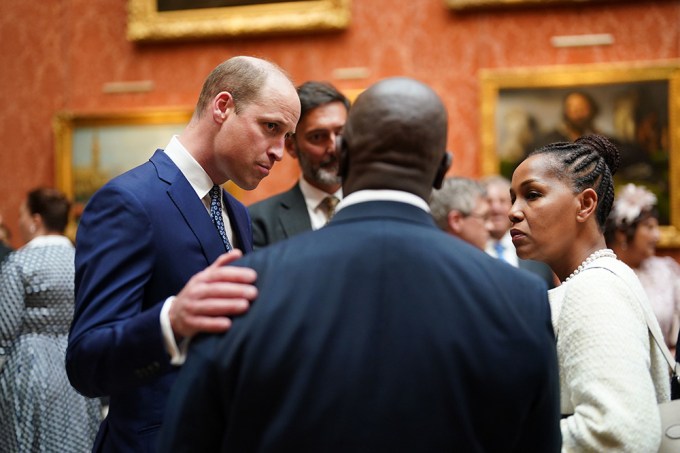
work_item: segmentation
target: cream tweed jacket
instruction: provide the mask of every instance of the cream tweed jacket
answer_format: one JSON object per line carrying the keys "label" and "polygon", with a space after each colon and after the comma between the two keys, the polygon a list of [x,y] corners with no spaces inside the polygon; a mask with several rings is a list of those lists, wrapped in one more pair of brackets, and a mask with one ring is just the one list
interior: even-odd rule
{"label": "cream tweed jacket", "polygon": [[657,452],[661,439],[661,429],[657,403],[669,400],[670,386],[668,365],[648,330],[642,309],[654,314],[643,289],[632,269],[615,258],[603,257],[595,260],[567,282],[549,291],[553,325],[557,339],[562,414],[567,417],[560,420],[563,440],[562,452]]}

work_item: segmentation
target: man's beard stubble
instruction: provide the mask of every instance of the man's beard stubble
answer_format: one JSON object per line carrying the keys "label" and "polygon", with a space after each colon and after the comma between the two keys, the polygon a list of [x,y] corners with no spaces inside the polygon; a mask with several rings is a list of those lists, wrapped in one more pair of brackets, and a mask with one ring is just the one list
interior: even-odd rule
{"label": "man's beard stubble", "polygon": [[338,174],[338,158],[334,155],[330,155],[317,166],[310,162],[306,155],[303,153],[298,152],[298,158],[303,173],[306,179],[321,185],[331,185],[340,184],[341,180]]}

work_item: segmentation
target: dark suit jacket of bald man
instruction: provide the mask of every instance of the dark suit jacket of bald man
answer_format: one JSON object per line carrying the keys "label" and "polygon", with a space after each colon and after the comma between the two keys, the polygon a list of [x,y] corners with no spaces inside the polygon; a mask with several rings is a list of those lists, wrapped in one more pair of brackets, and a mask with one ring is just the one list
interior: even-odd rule
{"label": "dark suit jacket of bald man", "polygon": [[558,368],[546,286],[539,278],[510,267],[438,229],[429,214],[417,207],[401,202],[375,201],[350,205],[338,211],[329,225],[317,231],[304,233],[251,254],[238,263],[258,270],[259,297],[244,316],[237,318],[227,335],[204,336],[194,341],[171,394],[160,438],[160,452],[224,451],[367,452],[421,451],[502,452],[558,452],[560,447]]}
{"label": "dark suit jacket of bald man", "polygon": [[546,283],[549,289],[555,288],[555,282],[553,273],[549,266],[544,263],[532,260],[525,260],[518,258],[518,265],[519,269],[522,269],[533,273],[541,277]]}
{"label": "dark suit jacket of bald man", "polygon": [[256,250],[303,232],[311,230],[312,226],[304,196],[298,183],[287,191],[273,196],[253,204],[248,208],[252,223],[253,235],[253,245]]}

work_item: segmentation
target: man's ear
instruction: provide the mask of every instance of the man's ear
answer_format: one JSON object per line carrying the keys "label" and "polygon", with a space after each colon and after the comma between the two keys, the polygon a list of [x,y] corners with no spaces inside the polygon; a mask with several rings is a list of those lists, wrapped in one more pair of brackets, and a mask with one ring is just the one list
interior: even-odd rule
{"label": "man's ear", "polygon": [[441,161],[434,179],[433,184],[433,188],[439,190],[443,183],[443,181],[452,163],[453,157],[452,153],[446,151]]}
{"label": "man's ear", "polygon": [[462,229],[462,224],[464,217],[460,211],[454,209],[449,212],[447,216],[447,221],[450,231],[459,236]]}
{"label": "man's ear", "polygon": [[235,106],[232,94],[226,91],[222,91],[216,95],[213,99],[211,112],[214,120],[215,121],[220,124],[224,122],[229,115],[235,111]]}
{"label": "man's ear", "polygon": [[587,188],[582,192],[578,195],[579,207],[577,213],[577,221],[581,222],[585,222],[590,216],[594,215],[597,207],[598,199],[597,193],[591,188]]}

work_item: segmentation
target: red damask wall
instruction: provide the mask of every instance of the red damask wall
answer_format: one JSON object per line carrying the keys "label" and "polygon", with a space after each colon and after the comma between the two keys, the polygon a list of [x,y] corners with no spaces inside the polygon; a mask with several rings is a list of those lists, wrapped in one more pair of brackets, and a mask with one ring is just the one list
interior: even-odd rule
{"label": "red damask wall", "polygon": [[[680,58],[680,1],[584,1],[575,5],[495,9],[457,13],[445,8],[445,0],[351,0],[352,23],[346,31],[322,34],[232,39],[177,43],[136,44],[126,40],[126,0],[66,0],[43,2],[5,0],[0,3],[0,131],[0,212],[14,233],[14,245],[19,247],[17,220],[18,207],[26,192],[34,186],[55,184],[54,138],[50,122],[58,111],[89,112],[111,112],[193,105],[206,75],[216,64],[233,55],[246,54],[269,58],[288,70],[298,83],[309,79],[328,80],[343,89],[360,89],[386,76],[407,75],[430,83],[444,98],[450,113],[449,147],[457,153],[452,173],[470,176],[479,176],[480,120],[480,69],[620,62],[648,62]],[[287,188],[296,177],[295,163],[285,158],[256,191],[239,195],[246,204]],[[613,45],[557,49],[549,43],[553,35],[574,35],[606,32],[614,37]],[[101,88],[108,82],[152,80],[155,88],[145,94],[105,94]],[[340,80],[333,77],[334,68],[367,67],[369,75],[362,79]]]}

